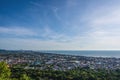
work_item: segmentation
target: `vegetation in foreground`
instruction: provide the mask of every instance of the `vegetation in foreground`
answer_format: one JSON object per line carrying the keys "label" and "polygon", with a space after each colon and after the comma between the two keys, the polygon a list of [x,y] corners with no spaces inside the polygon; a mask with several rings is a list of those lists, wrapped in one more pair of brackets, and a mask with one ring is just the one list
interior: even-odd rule
{"label": "vegetation in foreground", "polygon": [[0,80],[120,80],[120,70],[103,70],[101,69],[97,70],[93,70],[86,67],[87,68],[77,68],[73,70],[65,71],[61,71],[45,70],[37,70],[33,69],[29,70],[31,69],[15,68],[9,68],[7,64],[4,62],[0,62]]}

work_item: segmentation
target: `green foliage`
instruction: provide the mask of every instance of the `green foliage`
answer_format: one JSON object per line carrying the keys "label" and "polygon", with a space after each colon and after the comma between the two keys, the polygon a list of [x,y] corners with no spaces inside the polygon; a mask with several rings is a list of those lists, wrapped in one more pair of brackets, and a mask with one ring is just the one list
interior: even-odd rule
{"label": "green foliage", "polygon": [[15,69],[11,69],[14,70],[14,75],[19,72],[15,72],[19,70],[21,70],[19,71],[23,74],[24,73],[31,77],[32,80],[119,80],[120,78],[120,70],[104,70],[102,69],[98,70],[86,69],[82,68],[78,68],[73,70],[65,71],[61,71],[45,70],[32,70],[34,69],[30,70],[31,69],[27,70],[29,69],[25,70],[27,69],[21,69],[13,68]]}
{"label": "green foliage", "polygon": [[14,67],[10,69],[9,68],[5,62],[0,62],[0,80],[120,80],[120,72],[119,68],[118,70],[106,70],[102,69],[94,70],[87,68],[78,68],[71,70],[66,71],[62,71],[46,70],[42,70],[30,69],[16,68]]}
{"label": "green foliage", "polygon": [[[5,62],[0,62],[0,80],[31,80],[31,78],[25,74],[21,74],[20,71],[25,71],[22,69],[20,70],[19,68],[17,74],[13,74],[15,75],[17,75],[17,77],[9,78],[12,77],[14,75],[11,76],[11,71],[8,66]],[[13,71],[12,74],[14,73]],[[16,72],[15,71],[15,73],[16,73]]]}
{"label": "green foliage", "polygon": [[31,80],[30,77],[29,78],[26,74],[22,74],[22,77],[21,75],[20,80]]}
{"label": "green foliage", "polygon": [[9,78],[11,74],[10,70],[8,66],[5,62],[0,62],[0,79],[2,79]]}

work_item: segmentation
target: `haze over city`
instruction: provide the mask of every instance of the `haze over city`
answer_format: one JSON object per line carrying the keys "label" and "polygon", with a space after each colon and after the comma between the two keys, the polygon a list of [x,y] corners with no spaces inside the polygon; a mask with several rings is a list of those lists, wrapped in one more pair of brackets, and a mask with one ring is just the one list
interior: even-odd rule
{"label": "haze over city", "polygon": [[120,4],[120,0],[0,0],[0,48],[3,49],[13,49],[40,50],[119,50],[120,48]]}

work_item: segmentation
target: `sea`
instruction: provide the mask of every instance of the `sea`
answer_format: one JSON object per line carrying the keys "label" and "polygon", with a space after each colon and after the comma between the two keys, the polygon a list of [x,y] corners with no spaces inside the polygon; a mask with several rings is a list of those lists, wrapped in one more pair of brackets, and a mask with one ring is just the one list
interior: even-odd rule
{"label": "sea", "polygon": [[80,51],[76,50],[78,51],[72,50],[73,51],[69,50],[45,50],[40,52],[49,53],[62,54],[69,55],[82,56],[95,57],[111,57],[120,58],[120,51],[110,50],[112,51],[108,50],[110,51],[106,50],[108,51],[99,51],[97,50],[98,51],[95,50],[90,51],[92,50],[88,51],[90,50],[84,50]]}

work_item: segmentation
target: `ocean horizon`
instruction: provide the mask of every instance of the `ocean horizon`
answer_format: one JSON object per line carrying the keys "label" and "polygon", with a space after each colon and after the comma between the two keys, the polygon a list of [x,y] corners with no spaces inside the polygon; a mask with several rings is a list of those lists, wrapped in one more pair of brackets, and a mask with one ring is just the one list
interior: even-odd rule
{"label": "ocean horizon", "polygon": [[95,57],[113,57],[120,58],[120,50],[44,50],[39,52],[49,53],[62,54],[69,55],[82,56]]}

